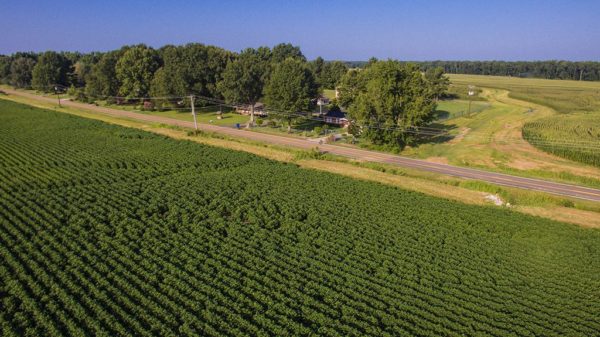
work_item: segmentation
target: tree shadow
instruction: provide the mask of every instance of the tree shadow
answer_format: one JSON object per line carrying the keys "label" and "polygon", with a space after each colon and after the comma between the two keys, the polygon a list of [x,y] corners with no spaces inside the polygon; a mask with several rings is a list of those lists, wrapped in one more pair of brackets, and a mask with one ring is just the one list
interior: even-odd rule
{"label": "tree shadow", "polygon": [[434,114],[435,114],[436,121],[437,120],[446,120],[450,118],[451,114],[449,111],[443,110],[436,110]]}
{"label": "tree shadow", "polygon": [[295,129],[303,131],[311,131],[316,127],[322,127],[324,124],[320,121],[313,120],[307,119],[298,119],[293,125],[294,129]]}
{"label": "tree shadow", "polygon": [[[430,124],[425,128],[423,128],[416,133],[415,136],[409,145],[413,147],[417,147],[421,145],[432,144],[442,144],[450,141],[458,135],[451,135],[450,132],[458,128],[458,126],[454,124],[443,124],[434,122]],[[429,131],[434,130],[436,131]]]}

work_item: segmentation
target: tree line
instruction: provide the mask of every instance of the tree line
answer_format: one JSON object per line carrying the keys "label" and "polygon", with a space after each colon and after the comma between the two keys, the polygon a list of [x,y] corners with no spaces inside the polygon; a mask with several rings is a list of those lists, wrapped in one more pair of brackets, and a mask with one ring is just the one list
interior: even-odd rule
{"label": "tree line", "polygon": [[18,53],[8,56],[0,56],[0,82],[19,88],[30,88],[47,92],[53,91],[56,86],[72,88],[70,93],[78,99],[86,101],[109,100],[119,97],[126,99],[142,99],[148,97],[167,97],[157,103],[166,106],[174,104],[178,97],[189,95],[200,95],[226,100],[231,103],[254,104],[260,100],[279,110],[293,112],[309,109],[316,95],[323,89],[333,89],[349,68],[341,61],[326,61],[320,57],[309,63],[298,46],[282,43],[272,47],[247,48],[238,54],[218,47],[194,43],[179,46],[169,45],[157,49],[144,45],[125,46],[117,50],[102,53],[98,52],[86,53],[49,51],[41,53]]}
{"label": "tree line", "polygon": [[367,138],[377,144],[406,144],[405,128],[419,126],[431,121],[437,100],[446,90],[448,82],[441,67],[432,68],[422,73],[418,66],[391,60],[380,61],[373,58],[363,68],[349,70],[348,64],[340,61],[325,61],[321,56],[309,62],[298,46],[283,42],[273,47],[248,48],[236,53],[217,47],[194,43],[183,45],[169,45],[156,49],[143,44],[123,47],[114,51],[85,53],[48,51],[41,53],[20,53],[0,57],[0,81],[18,88],[30,88],[51,93],[57,87],[68,87],[70,96],[74,99],[88,102],[105,101],[120,103],[127,102],[147,102],[151,97],[153,106],[164,109],[179,107],[183,104],[182,97],[190,95],[204,96],[225,101],[230,104],[250,106],[251,114],[249,125],[254,125],[254,106],[261,101],[267,106],[271,118],[276,118],[287,124],[289,130],[294,120],[302,116],[302,112],[311,111],[316,103],[316,99],[323,89],[339,89],[342,95],[339,101],[334,100],[331,109],[345,108],[353,123],[352,134]]}
{"label": "tree line", "polygon": [[[600,81],[600,62],[590,61],[581,62],[550,60],[545,61],[439,61],[409,61],[407,62],[419,65],[422,71],[434,68],[441,67],[446,73],[457,74],[487,75],[498,76],[507,76],[527,78],[559,79],[568,80]],[[367,66],[370,61],[343,61],[350,68],[361,68]]]}
{"label": "tree line", "polygon": [[501,61],[428,61],[426,62],[416,62],[424,71],[431,68],[441,67],[446,73],[461,74],[505,76],[533,78],[572,80],[595,81],[600,81],[600,62],[543,61],[517,61],[513,62]]}
{"label": "tree line", "polygon": [[51,92],[56,84],[68,87],[82,88],[84,94],[91,96],[108,96],[141,97],[153,95],[183,95],[194,94],[218,97],[224,97],[223,93],[217,87],[219,81],[223,79],[228,64],[239,62],[228,70],[233,72],[242,64],[254,63],[260,74],[259,82],[265,84],[277,65],[289,58],[297,59],[309,70],[317,89],[334,89],[336,84],[349,67],[341,61],[326,61],[320,57],[309,63],[298,46],[282,43],[271,48],[267,47],[251,48],[235,53],[218,47],[195,43],[178,46],[169,45],[156,49],[142,44],[123,47],[114,51],[84,53],[47,51],[42,53],[18,52],[11,55],[0,55],[0,82],[19,88],[25,88]]}

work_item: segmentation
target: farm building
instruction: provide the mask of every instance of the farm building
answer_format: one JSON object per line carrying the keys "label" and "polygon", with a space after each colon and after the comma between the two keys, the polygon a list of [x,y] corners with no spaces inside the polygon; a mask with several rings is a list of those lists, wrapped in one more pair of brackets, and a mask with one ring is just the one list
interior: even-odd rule
{"label": "farm building", "polygon": [[[264,104],[259,102],[254,105],[254,114],[258,116],[266,116],[267,114],[264,108]],[[236,108],[236,112],[243,115],[250,115],[251,113],[251,106],[249,105],[243,105],[241,106],[237,106]]]}
{"label": "farm building", "polygon": [[325,123],[338,125],[346,127],[349,123],[349,121],[346,117],[345,113],[338,110],[332,110],[323,115],[324,121]]}

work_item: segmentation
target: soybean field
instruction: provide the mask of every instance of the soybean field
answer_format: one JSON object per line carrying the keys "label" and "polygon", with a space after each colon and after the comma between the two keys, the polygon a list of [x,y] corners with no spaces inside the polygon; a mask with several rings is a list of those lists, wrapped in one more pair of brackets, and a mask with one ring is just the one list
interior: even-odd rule
{"label": "soybean field", "polygon": [[163,136],[0,100],[0,336],[184,336],[188,335],[225,336],[597,336],[600,329],[600,232],[491,207],[470,206],[382,185],[300,168],[243,153],[167,138]]}

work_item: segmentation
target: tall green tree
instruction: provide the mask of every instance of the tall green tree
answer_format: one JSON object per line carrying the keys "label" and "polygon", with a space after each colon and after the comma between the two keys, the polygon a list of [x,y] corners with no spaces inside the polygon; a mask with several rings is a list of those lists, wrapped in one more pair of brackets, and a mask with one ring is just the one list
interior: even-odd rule
{"label": "tall green tree", "polygon": [[311,101],[318,93],[317,86],[312,73],[305,62],[298,59],[288,58],[275,67],[265,88],[265,102],[272,111],[268,112],[287,121],[288,125],[288,131],[290,131],[292,120],[296,117],[299,112],[305,111],[311,108]]}
{"label": "tall green tree", "polygon": [[233,53],[216,47],[194,43],[183,46],[169,46],[161,48],[160,52],[163,62],[163,66],[158,74],[157,72],[151,86],[151,92],[153,96],[182,96],[192,94],[214,97],[219,97],[220,93],[217,89],[217,84],[221,79],[228,62],[233,59]]}
{"label": "tall green tree", "polygon": [[341,79],[346,73],[349,70],[346,64],[340,61],[332,61],[324,64],[322,71],[320,75],[317,80],[322,88],[327,89],[335,89],[335,88]]}
{"label": "tall green tree", "polygon": [[339,95],[338,102],[341,106],[346,108],[352,105],[355,101],[360,92],[365,90],[366,81],[362,78],[361,73],[362,69],[351,69],[341,78],[339,84],[337,88]]}
{"label": "tall green tree", "polygon": [[12,61],[11,57],[3,55],[0,55],[0,83],[5,84],[9,84],[10,82],[10,69]]}
{"label": "tall green tree", "polygon": [[117,96],[119,93],[120,82],[117,77],[116,72],[116,67],[117,63],[124,51],[117,51],[105,52],[100,58],[99,61],[92,66],[89,74],[86,79],[85,92],[89,99],[95,100],[108,98],[111,96]]}
{"label": "tall green tree", "polygon": [[309,63],[309,66],[318,85],[322,87],[320,80],[323,69],[325,62],[323,58],[319,56],[314,60]]}
{"label": "tall green tree", "polygon": [[[190,85],[187,84],[185,79],[187,66],[186,65],[187,60],[182,47],[168,45],[163,47],[158,51],[164,65],[155,72],[150,87],[150,95],[154,97],[183,96],[190,94]],[[166,99],[165,102],[170,100]]]}
{"label": "tall green tree", "polygon": [[145,97],[149,94],[151,82],[155,72],[161,65],[159,56],[156,50],[150,47],[143,45],[138,45],[127,50],[119,59],[115,69],[117,78],[121,83],[119,90],[119,94],[128,97]]}
{"label": "tall green tree", "polygon": [[[379,145],[398,146],[402,147],[412,139],[411,134],[406,132],[406,129],[421,126],[432,120],[436,105],[435,98],[431,85],[424,77],[416,66],[412,64],[403,64],[397,61],[387,60],[389,61],[373,61],[369,66],[357,73],[351,72],[353,80],[345,79],[341,83],[353,82],[354,86],[352,90],[342,90],[342,101],[347,102],[350,117],[357,127],[352,128],[352,132],[356,135],[360,135]],[[353,97],[344,97],[349,94]]]}
{"label": "tall green tree", "polygon": [[218,90],[228,103],[233,104],[246,104],[250,106],[251,110],[251,117],[249,125],[254,125],[254,106],[261,98],[269,66],[268,60],[263,59],[260,50],[250,49],[246,49],[234,60],[228,63],[222,75],[222,79],[218,84]]}
{"label": "tall green tree", "polygon": [[305,62],[306,60],[305,56],[303,55],[299,46],[294,46],[289,43],[281,43],[274,46],[271,51],[271,61],[276,64],[284,61],[289,58],[293,58]]}
{"label": "tall green tree", "polygon": [[68,59],[61,54],[52,51],[48,51],[41,54],[32,72],[32,87],[37,90],[46,91],[50,91],[54,90],[54,86],[57,84],[64,86],[68,85],[68,75],[71,65]]}
{"label": "tall green tree", "polygon": [[424,74],[425,78],[429,83],[434,95],[435,95],[436,101],[445,94],[448,89],[450,82],[449,78],[444,74],[444,69],[441,67],[437,67],[433,68],[430,68],[426,70]]}
{"label": "tall green tree", "polygon": [[10,72],[10,83],[13,87],[20,88],[30,88],[32,79],[32,73],[35,66],[36,62],[32,57],[16,57],[11,63]]}
{"label": "tall green tree", "polygon": [[92,71],[94,64],[98,63],[101,56],[101,54],[97,52],[81,55],[73,64],[73,69],[72,75],[70,80],[70,84],[79,87],[84,87]]}

